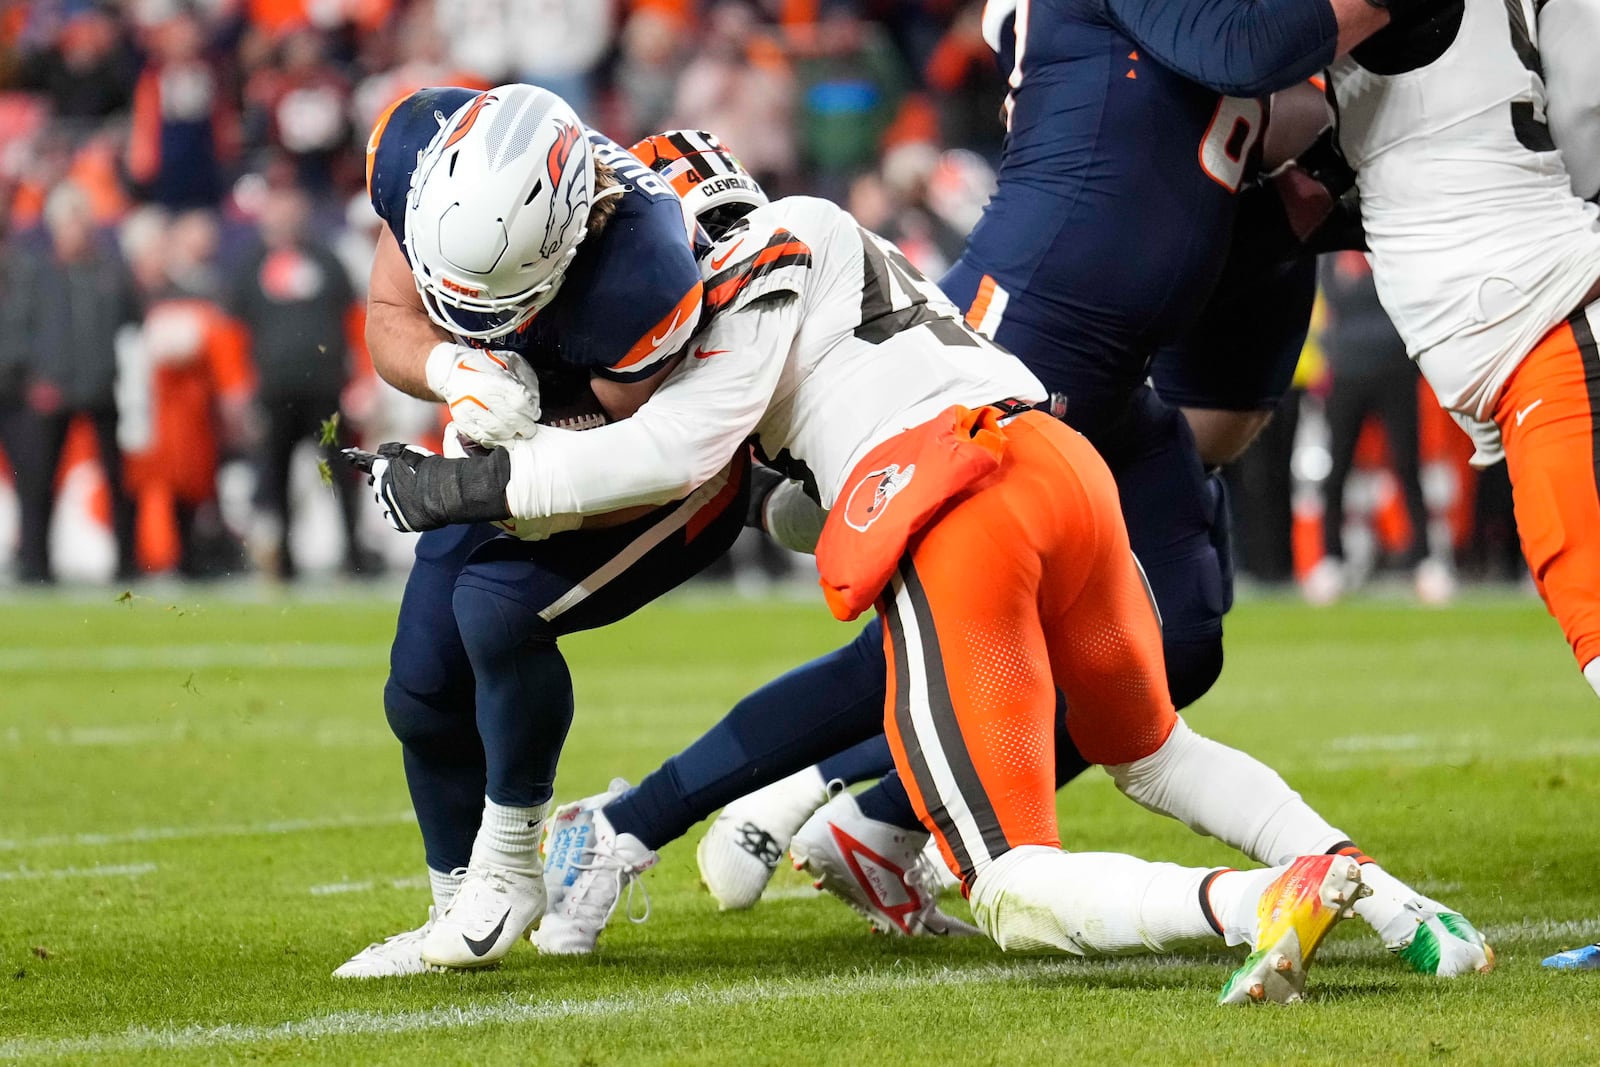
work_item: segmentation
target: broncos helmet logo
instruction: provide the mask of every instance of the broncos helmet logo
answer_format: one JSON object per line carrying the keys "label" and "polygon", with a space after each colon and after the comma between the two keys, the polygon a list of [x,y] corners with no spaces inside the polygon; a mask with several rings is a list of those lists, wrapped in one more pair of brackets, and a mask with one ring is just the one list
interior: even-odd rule
{"label": "broncos helmet logo", "polygon": [[459,142],[469,131],[475,123],[484,107],[489,103],[498,99],[490,93],[485,91],[468,104],[461,118],[440,150],[447,149]]}
{"label": "broncos helmet logo", "polygon": [[846,500],[844,507],[844,520],[850,528],[863,533],[883,514],[892,498],[908,485],[916,471],[915,464],[909,465],[902,470],[898,464],[891,464],[886,467],[869,473],[856,483]]}
{"label": "broncos helmet logo", "polygon": [[560,251],[562,240],[577,213],[588,208],[585,186],[577,174],[569,172],[568,164],[581,136],[580,131],[570,123],[557,123],[557,136],[547,155],[547,170],[552,198],[551,212],[540,254],[549,259]]}

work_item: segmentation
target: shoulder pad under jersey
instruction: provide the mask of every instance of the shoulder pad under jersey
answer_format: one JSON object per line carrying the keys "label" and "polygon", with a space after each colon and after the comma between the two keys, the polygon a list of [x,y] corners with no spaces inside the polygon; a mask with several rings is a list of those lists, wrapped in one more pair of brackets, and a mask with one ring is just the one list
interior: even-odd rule
{"label": "shoulder pad under jersey", "polygon": [[[705,309],[707,316],[740,308],[759,298],[780,292],[803,293],[813,259],[811,247],[791,228],[805,212],[800,210],[810,198],[790,197],[757,209],[729,229],[700,259],[700,269],[705,287]],[[829,205],[835,213],[843,214],[835,206]]]}

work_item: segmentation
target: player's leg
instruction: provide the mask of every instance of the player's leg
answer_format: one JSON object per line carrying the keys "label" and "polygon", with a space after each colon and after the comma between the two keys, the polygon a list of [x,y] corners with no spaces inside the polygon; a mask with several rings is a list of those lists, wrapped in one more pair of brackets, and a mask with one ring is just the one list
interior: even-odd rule
{"label": "player's leg", "polygon": [[[616,527],[562,534],[534,543],[503,536],[479,548],[455,583],[454,616],[476,678],[476,719],[487,762],[482,821],[461,890],[423,949],[429,959],[455,966],[475,966],[502,957],[522,932],[545,912],[546,890],[539,850],[557,762],[572,715],[572,683],[557,641],[566,634],[614,623],[696,574],[725,552],[743,525],[745,467],[736,463],[683,500]],[[585,923],[594,897],[585,886],[609,878],[613,903],[620,884],[654,861],[654,854],[632,836],[615,834],[595,816],[597,805],[577,805],[556,813],[550,847],[549,911],[538,943],[547,948],[568,920]],[[511,921],[498,925],[510,907]]]}
{"label": "player's leg", "polygon": [[[1058,681],[1040,602],[1075,603],[1093,565],[1084,548],[1095,543],[1094,511],[1119,528],[1114,494],[1098,502],[1067,481],[1070,464],[1037,433],[1013,424],[1001,478],[947,509],[918,535],[881,602],[890,668],[886,729],[910,796],[952,868],[961,872],[982,928],[1004,949],[1099,954],[1166,949],[1185,942],[1223,937],[1260,948],[1261,996],[1285,997],[1298,991],[1306,958],[1360,885],[1355,863],[1323,856],[1295,866],[1315,884],[1316,901],[1284,900],[1289,870],[1223,872],[1146,862],[1123,855],[1061,852],[1057,836],[1050,738]],[[1175,719],[1160,670],[1160,640],[1152,621],[1143,636],[1153,667],[1144,676],[1120,678],[1123,703],[1147,696],[1115,733],[1105,723],[1073,735],[1088,755],[1084,737],[1117,752],[1156,745]],[[1257,922],[1256,913],[1268,894],[1295,915],[1286,928]],[[851,841],[840,841],[862,863],[875,858]],[[1087,444],[1058,424],[1050,424],[1080,443],[1086,457],[1100,465]],[[1074,688],[1063,685],[1072,714],[1079,705]],[[969,565],[976,552],[987,562],[980,574]],[[1284,953],[1291,939],[1303,948],[1294,959]],[[1268,978],[1285,986],[1267,991]]]}
{"label": "player's leg", "polygon": [[1288,262],[1257,265],[1248,244],[1237,244],[1233,250],[1205,312],[1180,343],[1159,350],[1150,365],[1151,382],[1163,400],[1180,408],[1190,425],[1204,466],[1213,468],[1235,462],[1269,421],[1292,381],[1307,334],[1316,291],[1316,258],[1308,255]]}
{"label": "player's leg", "polygon": [[23,433],[31,442],[29,462],[18,464],[17,494],[19,499],[20,523],[18,554],[18,575],[24,582],[45,583],[53,581],[49,544],[50,527],[55,505],[56,476],[70,423],[70,412],[57,411],[48,413],[32,412],[25,422]]}
{"label": "player's leg", "polygon": [[[642,839],[659,848],[718,806],[725,805],[696,847],[696,857],[701,879],[722,910],[740,910],[756,904],[799,828],[832,795],[848,784],[879,777],[893,766],[881,729],[883,678],[880,625],[874,620],[850,646],[797,669],[746,698],[705,736],[641,781],[639,788],[607,808],[615,826],[637,825]],[[802,768],[750,792],[747,783],[802,761]],[[819,752],[831,753],[818,763],[808,758]]]}
{"label": "player's leg", "polygon": [[1501,431],[1513,490],[1514,510],[1525,556],[1542,598],[1559,623],[1589,684],[1600,694],[1600,524],[1600,344],[1600,307],[1599,303],[1579,312],[1550,334],[1529,354],[1507,383],[1494,414]]}
{"label": "player's leg", "polygon": [[1232,604],[1231,569],[1226,538],[1217,536],[1225,503],[1201,465],[1188,424],[1180,413],[1145,387],[1134,392],[1123,420],[1094,441],[1114,474],[1127,531],[1159,611],[1165,675],[1175,706],[1185,707],[1207,692],[1220,674],[1223,662],[1223,617]]}
{"label": "player's leg", "polygon": [[[1253,757],[1200,736],[1172,712],[1161,682],[1160,643],[1148,595],[1118,522],[1100,522],[1092,532],[1096,550],[1077,594],[1056,582],[1044,607],[1052,667],[1071,709],[1067,725],[1084,757],[1103,764],[1125,796],[1227,843],[1262,863],[1282,865],[1301,855],[1355,851],[1346,834],[1330,825],[1274,772]],[[1376,891],[1356,909],[1413,968],[1452,976],[1486,968],[1492,960],[1476,931],[1455,912],[1417,894],[1363,856],[1364,878]],[[1084,442],[1056,434],[1102,517],[1114,506],[1115,488],[1103,467],[1097,470]]]}
{"label": "player's leg", "polygon": [[453,527],[421,535],[402,599],[390,656],[390,673],[384,688],[384,709],[391,729],[401,743],[407,784],[421,833],[433,900],[428,923],[368,947],[335,971],[335,977],[395,977],[433,969],[421,957],[421,942],[455,894],[481,823],[485,777],[483,749],[474,720],[474,678],[453,617],[452,596],[456,578],[472,550],[498,533],[491,526]]}

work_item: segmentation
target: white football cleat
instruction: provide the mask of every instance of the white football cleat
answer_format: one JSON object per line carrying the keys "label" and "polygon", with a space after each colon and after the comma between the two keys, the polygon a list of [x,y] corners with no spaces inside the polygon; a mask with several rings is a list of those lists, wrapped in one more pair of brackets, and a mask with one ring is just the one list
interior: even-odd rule
{"label": "white football cleat", "polygon": [[717,901],[721,910],[744,910],[756,904],[799,827],[829,798],[829,786],[813,766],[739,799],[725,807],[698,844],[696,852],[701,881]]}
{"label": "white football cleat", "polygon": [[[640,874],[656,863],[658,856],[631,833],[618,834],[603,814],[602,807],[627,787],[627,782],[617,778],[608,792],[558,808],[546,826],[545,860],[552,896],[544,919],[531,938],[542,954],[579,955],[591,953],[627,886],[630,899]],[[643,923],[649,916],[649,898],[644,894],[645,909],[641,917],[628,916],[630,921]]]}
{"label": "white football cleat", "polygon": [[417,974],[442,971],[442,968],[424,961],[421,956],[421,944],[434,925],[438,914],[435,908],[430,906],[427,921],[421,927],[395,935],[366,947],[334,971],[332,977],[362,979],[371,978],[400,977]]}
{"label": "white football cleat", "polygon": [[545,911],[546,895],[542,874],[529,875],[504,868],[483,865],[468,867],[453,899],[436,918],[421,940],[420,953],[423,962],[443,967],[474,968],[493,965],[503,958]]}
{"label": "white football cleat", "polygon": [[928,837],[924,832],[908,830],[865,817],[853,795],[844,791],[818,810],[794,836],[790,849],[796,868],[805,870],[815,878],[815,887],[832,893],[862,915],[880,932],[907,935],[967,936],[979,933],[977,928],[941,912],[937,906],[939,889],[921,860]]}

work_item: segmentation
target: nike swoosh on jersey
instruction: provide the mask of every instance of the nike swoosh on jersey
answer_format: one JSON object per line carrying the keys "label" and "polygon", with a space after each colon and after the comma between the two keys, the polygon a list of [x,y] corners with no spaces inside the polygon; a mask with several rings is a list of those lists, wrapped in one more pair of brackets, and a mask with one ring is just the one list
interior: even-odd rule
{"label": "nike swoosh on jersey", "polygon": [[744,241],[741,239],[720,258],[713,256],[710,261],[712,270],[720,270],[737,251]]}
{"label": "nike swoosh on jersey", "polygon": [[486,954],[493,946],[500,936],[509,917],[511,908],[508,908],[494,929],[483,939],[477,940],[467,937],[463,934],[463,939],[470,950],[476,956],[480,957]]}
{"label": "nike swoosh on jersey", "polygon": [[1516,424],[1520,427],[1531,412],[1543,403],[1543,399],[1539,398],[1524,408],[1517,412],[1515,416]]}
{"label": "nike swoosh on jersey", "polygon": [[712,350],[706,350],[698,346],[693,354],[694,358],[703,360],[729,351],[724,349]]}
{"label": "nike swoosh on jersey", "polygon": [[674,315],[672,322],[666,333],[658,337],[652,334],[652,344],[658,346],[666,340],[674,333],[678,326],[681,318],[681,311],[677,311]]}

